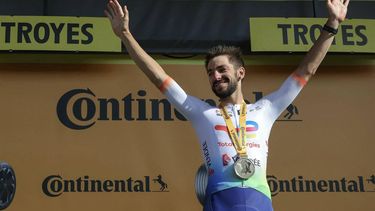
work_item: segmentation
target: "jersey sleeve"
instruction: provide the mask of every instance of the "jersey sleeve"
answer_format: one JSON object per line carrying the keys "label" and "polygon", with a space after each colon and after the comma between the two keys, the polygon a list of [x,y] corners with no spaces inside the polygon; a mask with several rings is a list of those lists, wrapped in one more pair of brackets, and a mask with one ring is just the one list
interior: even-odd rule
{"label": "jersey sleeve", "polygon": [[193,120],[201,114],[202,109],[208,106],[207,104],[203,102],[199,99],[191,96],[187,94],[186,93],[171,77],[168,77],[162,84],[159,88],[160,91],[165,95],[168,100],[180,113],[184,115],[185,118],[191,121]]}
{"label": "jersey sleeve", "polygon": [[290,75],[287,79],[278,90],[266,96],[262,99],[259,101],[266,101],[267,104],[269,104],[270,108],[268,111],[268,116],[272,122],[276,120],[283,111],[290,105],[300,92],[307,82],[305,79],[295,74]]}

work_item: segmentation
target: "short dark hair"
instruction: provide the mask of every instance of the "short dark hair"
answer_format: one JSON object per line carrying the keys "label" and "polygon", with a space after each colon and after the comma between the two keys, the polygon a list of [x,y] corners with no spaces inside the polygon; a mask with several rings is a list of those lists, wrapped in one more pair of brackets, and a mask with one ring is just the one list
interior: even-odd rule
{"label": "short dark hair", "polygon": [[235,67],[235,68],[244,67],[244,61],[243,61],[241,49],[239,47],[222,45],[218,45],[209,49],[205,58],[205,67],[207,71],[209,61],[217,56],[226,55],[227,55],[229,60]]}

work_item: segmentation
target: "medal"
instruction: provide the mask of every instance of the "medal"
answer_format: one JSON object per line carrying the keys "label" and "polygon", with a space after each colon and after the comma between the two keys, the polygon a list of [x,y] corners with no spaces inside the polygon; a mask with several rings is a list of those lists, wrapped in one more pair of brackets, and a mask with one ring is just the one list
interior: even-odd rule
{"label": "medal", "polygon": [[250,159],[242,157],[240,157],[234,164],[233,166],[235,175],[242,179],[249,179],[255,172],[255,166],[251,161]]}
{"label": "medal", "polygon": [[233,124],[229,115],[224,106],[220,106],[221,108],[220,110],[223,117],[227,126],[229,136],[236,150],[239,157],[237,161],[234,163],[233,168],[235,175],[240,178],[245,180],[250,178],[255,172],[255,166],[247,156],[246,147],[246,140],[245,136],[246,126],[246,104],[244,101],[241,106],[240,118],[239,122],[240,126],[239,130],[239,134],[237,134],[236,130]]}

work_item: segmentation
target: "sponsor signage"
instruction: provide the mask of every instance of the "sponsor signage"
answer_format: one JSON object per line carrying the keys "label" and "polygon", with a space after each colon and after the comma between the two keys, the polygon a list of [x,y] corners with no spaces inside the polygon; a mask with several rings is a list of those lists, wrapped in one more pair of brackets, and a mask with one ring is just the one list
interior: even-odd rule
{"label": "sponsor signage", "polygon": [[324,178],[314,179],[302,176],[297,176],[291,177],[287,179],[281,179],[273,175],[268,175],[267,180],[273,197],[274,197],[281,193],[292,193],[290,192],[303,193],[313,192],[320,193],[334,193],[347,192],[351,193],[374,192],[375,194],[375,175],[367,176],[344,177],[325,179]]}
{"label": "sponsor signage", "polygon": [[[326,23],[326,18],[250,18],[250,37],[251,51],[256,52],[305,52],[309,50],[312,45],[318,38],[322,29],[322,26]],[[345,52],[368,53],[375,53],[375,20],[363,19],[354,19],[352,20],[346,20],[338,27],[338,33],[335,37],[333,44],[329,51],[332,52]]]}
{"label": "sponsor signage", "polygon": [[[4,100],[2,107],[2,138],[0,144],[0,159],[10,163],[16,172],[17,186],[15,197],[5,211],[18,210],[39,211],[43,204],[43,210],[71,211],[128,210],[146,211],[153,210],[170,210],[187,211],[203,209],[195,197],[193,186],[196,167],[203,162],[209,168],[206,174],[214,175],[212,154],[205,142],[199,143],[192,127],[175,112],[174,108],[156,88],[142,75],[134,64],[71,64],[67,65],[53,64],[1,64],[0,72],[2,80],[0,94]],[[251,150],[264,150],[269,144],[271,152],[268,157],[268,183],[272,192],[274,208],[278,210],[372,210],[375,185],[373,166],[375,143],[372,136],[372,119],[368,117],[372,107],[373,97],[365,91],[373,89],[373,66],[358,65],[355,58],[338,57],[356,64],[343,66],[325,65],[320,67],[319,76],[304,88],[292,105],[282,113],[273,128],[269,140],[249,140],[247,147]],[[281,64],[276,66],[272,65],[249,66],[251,73],[245,76],[244,95],[248,102],[253,102],[277,89],[290,73],[292,66]],[[218,100],[210,91],[204,71],[198,65],[165,65],[166,71],[192,95],[197,96],[209,104],[218,104]],[[222,148],[233,148],[230,142],[221,139],[217,144],[219,160],[218,164],[229,168],[237,158],[234,153],[221,152]],[[266,166],[255,154],[251,161],[257,166]],[[255,121],[246,126],[251,130],[248,134],[257,134]],[[0,186],[0,196],[11,196],[1,194],[4,186]],[[254,111],[265,109],[253,107]]]}
{"label": "sponsor signage", "polygon": [[109,22],[106,18],[92,17],[63,17],[41,16],[0,16],[0,50],[53,51],[78,51],[111,52],[121,52],[121,41],[113,33]]}
{"label": "sponsor signage", "polygon": [[[119,99],[111,97],[97,97],[95,93],[89,88],[83,89],[78,88],[68,91],[61,96],[57,103],[56,111],[59,121],[68,128],[76,130],[82,130],[90,128],[98,121],[177,121],[186,121],[186,118],[174,108],[167,99],[151,99],[147,98],[147,90],[140,90],[136,93],[131,93],[125,94],[123,98]],[[282,118],[276,121],[303,121],[292,118],[299,114],[294,110],[298,108],[291,103],[286,110],[286,114]],[[248,121],[247,123],[250,127],[247,128],[248,131],[256,131],[258,126],[256,122]],[[215,107],[218,103],[214,99],[204,99],[202,100]],[[262,92],[254,92],[254,96],[255,102],[264,96]],[[214,127],[218,130],[226,130],[226,126],[219,126]],[[248,147],[260,147],[254,145],[252,143],[248,143]],[[254,138],[255,134],[250,134],[249,137]],[[250,101],[246,99],[245,100],[248,104]],[[146,108],[151,108],[150,110]]]}
{"label": "sponsor signage", "polygon": [[57,197],[64,193],[109,193],[107,192],[121,193],[125,192],[132,193],[163,192],[169,192],[167,183],[165,182],[163,176],[159,175],[155,177],[146,176],[139,178],[129,177],[121,179],[99,179],[91,177],[87,175],[74,178],[64,178],[60,175],[49,175],[43,180],[42,185],[42,190],[45,195],[51,197]]}

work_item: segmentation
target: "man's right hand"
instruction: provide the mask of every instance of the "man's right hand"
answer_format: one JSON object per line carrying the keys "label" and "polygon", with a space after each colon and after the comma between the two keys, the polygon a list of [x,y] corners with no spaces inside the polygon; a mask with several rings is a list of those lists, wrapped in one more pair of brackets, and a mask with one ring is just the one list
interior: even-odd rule
{"label": "man's right hand", "polygon": [[104,12],[110,21],[114,32],[119,38],[122,38],[126,33],[130,33],[129,26],[129,14],[126,5],[122,8],[118,1],[119,0],[110,0],[107,4],[107,8]]}
{"label": "man's right hand", "polygon": [[129,27],[129,16],[128,11],[126,5],[122,8],[118,1],[119,0],[109,0],[106,10],[104,12],[110,21],[113,29],[114,33],[119,37],[126,48],[128,53],[133,60],[136,64],[145,74],[151,81],[155,86],[160,87],[165,80],[169,77],[162,68],[151,56],[146,53],[134,38],[130,32]]}

